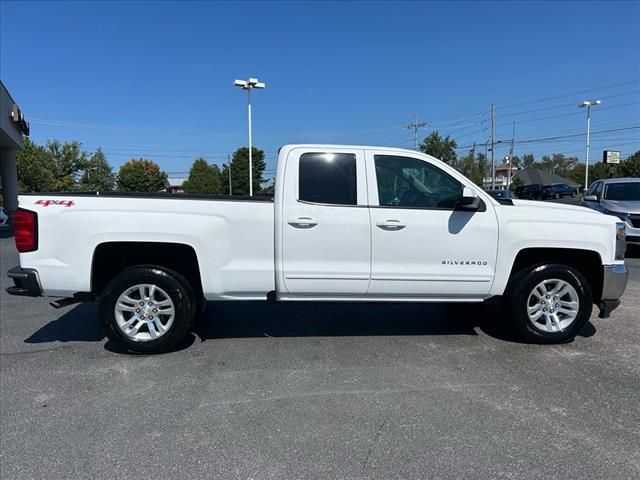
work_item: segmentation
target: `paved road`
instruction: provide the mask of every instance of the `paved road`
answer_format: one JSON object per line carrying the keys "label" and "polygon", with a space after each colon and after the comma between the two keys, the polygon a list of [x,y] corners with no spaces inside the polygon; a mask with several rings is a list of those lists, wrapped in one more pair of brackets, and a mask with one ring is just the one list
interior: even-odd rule
{"label": "paved road", "polygon": [[[533,479],[640,478],[640,260],[632,260],[632,279],[622,305],[610,320],[593,319],[573,343],[561,346],[520,345],[491,326],[491,310],[475,306],[466,307],[405,305],[210,305],[206,321],[181,351],[160,356],[134,356],[118,353],[103,339],[92,304],[53,310],[44,299],[11,298],[4,291],[7,281],[2,277],[0,349],[0,477],[8,479],[134,479],[181,478],[263,479],[520,478]],[[18,262],[10,238],[0,240],[2,273]]]}

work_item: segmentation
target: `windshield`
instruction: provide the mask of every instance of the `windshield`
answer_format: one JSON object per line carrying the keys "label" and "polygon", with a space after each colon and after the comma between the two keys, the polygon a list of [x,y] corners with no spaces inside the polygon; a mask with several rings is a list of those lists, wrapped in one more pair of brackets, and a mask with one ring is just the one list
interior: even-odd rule
{"label": "windshield", "polygon": [[640,182],[626,182],[624,183],[620,182],[616,183],[607,184],[604,193],[604,198],[608,200],[621,201],[640,201]]}

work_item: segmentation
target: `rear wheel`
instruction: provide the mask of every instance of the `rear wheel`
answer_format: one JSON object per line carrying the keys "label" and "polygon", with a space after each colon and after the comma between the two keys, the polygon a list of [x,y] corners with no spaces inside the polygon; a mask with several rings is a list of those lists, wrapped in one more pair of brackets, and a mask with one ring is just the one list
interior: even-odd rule
{"label": "rear wheel", "polygon": [[536,343],[563,343],[572,340],[590,318],[593,306],[591,289],[585,278],[577,271],[568,266],[556,264],[541,264],[521,271],[512,280],[506,294],[506,298],[515,330],[523,340]]}
{"label": "rear wheel", "polygon": [[158,353],[168,351],[176,347],[188,334],[194,317],[195,297],[187,281],[179,274],[170,270],[153,266],[139,266],[125,270],[115,277],[106,287],[100,300],[100,314],[103,327],[108,338],[128,351],[140,353]]}

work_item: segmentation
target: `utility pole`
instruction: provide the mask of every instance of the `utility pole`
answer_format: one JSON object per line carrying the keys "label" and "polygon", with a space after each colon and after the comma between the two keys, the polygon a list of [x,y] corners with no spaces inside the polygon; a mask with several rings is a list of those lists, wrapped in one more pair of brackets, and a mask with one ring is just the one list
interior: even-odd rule
{"label": "utility pole", "polygon": [[229,191],[229,195],[232,195],[232,189],[231,170],[231,156],[229,153],[228,158],[228,175]]}
{"label": "utility pole", "polygon": [[496,189],[496,173],[495,152],[496,141],[495,138],[495,107],[493,103],[491,105],[491,151],[492,173],[492,189]]}
{"label": "utility pole", "polygon": [[[470,172],[474,170],[473,169],[475,166],[475,157],[476,143],[474,140],[471,152],[471,164],[470,168],[471,168]],[[483,177],[482,182],[484,182],[484,178]]]}
{"label": "utility pole", "polygon": [[510,187],[511,181],[511,172],[513,164],[514,140],[515,142],[515,122],[513,122],[513,127],[512,138],[509,155],[508,172],[507,191]]}
{"label": "utility pole", "polygon": [[427,126],[427,123],[425,122],[418,123],[417,116],[417,114],[416,114],[414,123],[411,123],[405,127],[408,129],[413,129],[414,133],[414,147],[417,152],[418,149],[418,140],[417,133],[419,128],[423,128]]}

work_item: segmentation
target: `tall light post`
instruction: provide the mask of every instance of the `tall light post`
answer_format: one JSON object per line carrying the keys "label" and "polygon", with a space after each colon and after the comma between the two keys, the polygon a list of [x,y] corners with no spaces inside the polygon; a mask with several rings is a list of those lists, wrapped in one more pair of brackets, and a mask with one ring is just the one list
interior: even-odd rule
{"label": "tall light post", "polygon": [[591,106],[600,105],[602,100],[595,99],[597,100],[585,101],[578,104],[579,107],[587,107],[586,133],[586,147],[585,162],[586,160],[585,169],[585,191],[588,187],[588,177],[589,159],[590,137],[590,110]]}
{"label": "tall light post", "polygon": [[233,85],[239,87],[248,92],[248,128],[249,150],[249,195],[253,197],[252,174],[252,121],[251,98],[251,90],[255,88],[264,89],[266,85],[260,82],[255,78],[250,78],[247,80],[235,80]]}

